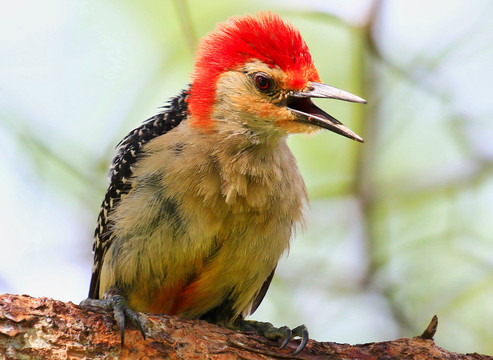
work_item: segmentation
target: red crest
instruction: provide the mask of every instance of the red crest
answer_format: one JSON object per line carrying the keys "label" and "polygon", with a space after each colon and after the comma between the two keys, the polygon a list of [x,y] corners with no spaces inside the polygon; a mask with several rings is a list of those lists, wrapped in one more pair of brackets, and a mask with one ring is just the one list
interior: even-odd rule
{"label": "red crest", "polygon": [[191,92],[188,100],[190,113],[194,116],[194,125],[205,127],[209,126],[211,122],[210,117],[215,98],[215,89],[218,78],[221,73],[238,68],[249,61],[257,59],[272,67],[279,66],[288,76],[288,85],[290,89],[297,90],[305,88],[307,81],[320,81],[318,72],[313,62],[307,46],[298,30],[275,14],[269,13],[260,13],[255,17],[248,15],[230,18],[227,22],[219,24],[214,31],[205,36],[200,42],[192,78]]}

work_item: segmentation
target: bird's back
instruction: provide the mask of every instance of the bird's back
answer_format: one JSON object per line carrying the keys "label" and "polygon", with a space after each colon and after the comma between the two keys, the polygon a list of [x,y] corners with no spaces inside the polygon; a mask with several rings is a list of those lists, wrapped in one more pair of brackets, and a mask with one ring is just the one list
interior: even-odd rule
{"label": "bird's back", "polygon": [[111,244],[113,232],[112,226],[111,215],[114,209],[123,197],[128,194],[132,187],[131,179],[134,166],[136,162],[142,155],[142,149],[149,141],[164,134],[179,125],[186,118],[188,90],[183,90],[179,95],[170,99],[169,103],[164,106],[163,111],[147,120],[128,134],[117,146],[117,154],[112,162],[109,175],[110,181],[106,194],[101,206],[94,235],[93,249],[94,253],[94,261],[89,293],[89,297],[95,299],[100,298],[100,275],[102,263],[107,250]]}

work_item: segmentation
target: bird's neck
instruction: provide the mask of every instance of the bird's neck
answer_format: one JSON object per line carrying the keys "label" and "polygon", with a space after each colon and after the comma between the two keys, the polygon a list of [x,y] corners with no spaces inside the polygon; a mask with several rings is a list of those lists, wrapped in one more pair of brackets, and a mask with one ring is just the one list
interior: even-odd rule
{"label": "bird's neck", "polygon": [[215,154],[224,154],[233,157],[237,155],[249,156],[253,159],[267,156],[278,151],[280,147],[284,147],[286,143],[287,134],[279,128],[279,131],[267,130],[262,128],[246,125],[246,122],[218,117],[212,121],[212,125],[207,128],[201,128],[190,125],[188,130],[191,137],[195,138],[200,142],[207,144],[206,149],[212,149]]}
{"label": "bird's neck", "polygon": [[[214,131],[204,132],[196,129],[192,126],[183,126],[183,131],[189,134],[185,137],[193,143],[201,162],[212,162],[212,167],[222,181],[221,191],[227,203],[233,203],[238,196],[246,198],[254,196],[258,204],[265,204],[271,196],[284,186],[291,186],[296,187],[300,194],[305,194],[304,183],[298,171],[294,157],[288,147],[286,141],[286,136],[265,136],[247,129],[241,130],[222,127]],[[260,188],[265,192],[252,192],[249,190]],[[286,184],[292,181],[292,184]]]}
{"label": "bird's neck", "polygon": [[286,136],[276,136],[272,134],[260,134],[247,129],[229,131],[225,129],[222,129],[210,135],[209,140],[214,146],[216,152],[226,154],[233,157],[238,156],[245,156],[250,157],[253,162],[255,159],[264,157],[279,151],[279,147],[284,147],[286,142]]}

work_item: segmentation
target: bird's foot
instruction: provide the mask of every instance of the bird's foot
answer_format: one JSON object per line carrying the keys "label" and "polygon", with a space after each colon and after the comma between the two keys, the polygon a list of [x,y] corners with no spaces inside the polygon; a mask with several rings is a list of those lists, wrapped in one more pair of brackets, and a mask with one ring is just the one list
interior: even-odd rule
{"label": "bird's foot", "polygon": [[124,341],[125,319],[129,319],[138,329],[142,335],[145,340],[146,336],[142,325],[140,320],[136,312],[130,308],[126,300],[123,296],[116,294],[106,295],[105,293],[105,298],[101,299],[94,299],[88,298],[84,300],[79,304],[82,306],[97,307],[111,310],[113,311],[113,315],[120,329],[121,344],[122,348],[124,345]]}
{"label": "bird's foot", "polygon": [[309,335],[308,330],[304,324],[292,329],[286,326],[284,326],[277,328],[268,322],[262,322],[242,319],[238,324],[240,331],[250,332],[254,332],[270,340],[276,340],[283,339],[279,349],[283,349],[289,342],[289,341],[295,337],[300,337],[301,341],[299,345],[292,355],[296,355],[304,349],[309,339]]}

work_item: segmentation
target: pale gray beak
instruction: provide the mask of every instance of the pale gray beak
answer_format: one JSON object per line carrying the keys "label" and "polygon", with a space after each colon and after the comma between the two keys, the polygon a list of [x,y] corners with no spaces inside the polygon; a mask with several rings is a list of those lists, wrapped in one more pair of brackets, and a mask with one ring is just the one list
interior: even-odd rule
{"label": "pale gray beak", "polygon": [[339,121],[316,106],[311,100],[311,98],[328,98],[366,104],[366,100],[343,90],[325,84],[312,82],[307,89],[299,92],[293,92],[288,97],[287,106],[290,110],[298,115],[298,121],[310,124],[324,128],[349,138],[360,142],[364,142],[362,138],[345,126]]}

